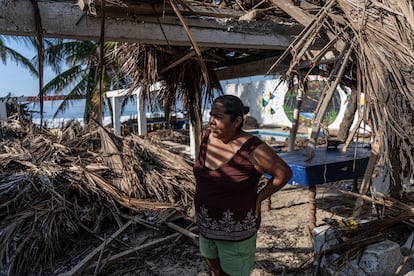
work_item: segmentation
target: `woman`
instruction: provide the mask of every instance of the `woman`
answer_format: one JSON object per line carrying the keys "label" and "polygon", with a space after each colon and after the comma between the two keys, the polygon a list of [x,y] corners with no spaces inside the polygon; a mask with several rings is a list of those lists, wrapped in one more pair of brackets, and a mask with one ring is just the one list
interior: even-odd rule
{"label": "woman", "polygon": [[[200,234],[200,252],[206,259],[212,275],[249,275],[253,269],[256,249],[256,234],[260,224],[260,213],[261,202],[282,188],[291,177],[291,171],[288,165],[276,155],[274,151],[265,143],[258,138],[247,133],[242,130],[245,112],[245,107],[238,97],[230,95],[226,95],[215,98],[210,115],[209,127],[203,135],[199,155],[194,166],[194,172],[196,179],[195,205],[197,218],[197,223]],[[259,180],[264,172],[272,176],[268,184],[258,192]]]}

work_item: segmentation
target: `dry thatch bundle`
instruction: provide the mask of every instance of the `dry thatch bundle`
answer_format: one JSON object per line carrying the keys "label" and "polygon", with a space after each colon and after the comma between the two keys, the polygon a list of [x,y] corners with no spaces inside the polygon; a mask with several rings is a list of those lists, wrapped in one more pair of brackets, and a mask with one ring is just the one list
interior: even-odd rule
{"label": "dry thatch bundle", "polygon": [[403,169],[410,172],[414,165],[414,158],[412,150],[414,143],[413,113],[414,109],[414,17],[412,1],[402,1],[386,1],[369,3],[362,5],[356,1],[338,1],[344,11],[354,35],[354,42],[357,47],[356,54],[359,67],[361,71],[361,83],[366,100],[370,119],[375,132],[381,141],[383,158],[389,163],[394,150],[399,157]]}
{"label": "dry thatch bundle", "polygon": [[[77,246],[74,241],[86,233],[99,233],[110,221],[119,221],[119,217],[137,216],[145,220],[147,216],[151,216],[152,220],[162,220],[161,211],[171,209],[185,215],[190,212],[194,190],[194,183],[191,166],[179,156],[154,146],[139,137],[133,136],[124,139],[112,136],[102,128],[84,128],[72,123],[61,130],[50,131],[36,129],[32,132],[20,130],[18,139],[3,139],[0,143],[0,245],[0,259],[3,267],[8,268],[7,274],[14,275],[41,274],[50,271],[65,252]],[[6,130],[7,126],[1,129],[3,133],[11,133],[12,129]]]}
{"label": "dry thatch bundle", "polygon": [[[289,76],[304,62],[312,65],[309,71],[301,73],[306,77],[314,68],[323,63],[319,68],[325,70],[330,79],[320,100],[313,124],[313,134],[317,135],[328,104],[337,85],[342,84],[350,85],[353,89],[352,93],[358,93],[358,98],[365,96],[364,110],[359,109],[359,114],[363,114],[363,119],[372,129],[375,137],[379,143],[380,164],[386,164],[394,170],[393,176],[398,178],[408,174],[413,175],[414,159],[414,153],[412,149],[414,145],[414,80],[413,76],[414,68],[414,21],[413,2],[409,0],[394,1],[330,0],[324,6],[280,59],[276,62],[275,67],[288,57],[291,57],[290,68],[285,75]],[[320,36],[329,41],[322,50],[316,52],[311,50],[312,45]],[[333,62],[326,64],[328,60],[333,57]]]}

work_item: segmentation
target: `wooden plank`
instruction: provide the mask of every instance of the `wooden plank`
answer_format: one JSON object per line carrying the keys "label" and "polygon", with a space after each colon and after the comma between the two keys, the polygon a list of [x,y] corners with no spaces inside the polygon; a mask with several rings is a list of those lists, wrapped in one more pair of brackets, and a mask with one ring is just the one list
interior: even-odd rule
{"label": "wooden plank", "polygon": [[166,141],[161,141],[161,143],[175,150],[186,150],[187,146],[187,145],[179,143],[173,142],[174,141],[164,140]]}
{"label": "wooden plank", "polygon": [[[259,59],[257,60],[240,64],[218,69],[215,71],[219,80],[225,80],[246,77],[258,75],[267,75],[269,68],[276,62],[277,58],[276,56],[271,58]],[[286,64],[281,63],[276,69],[269,73],[273,75],[282,74],[290,67]],[[309,61],[306,61],[301,63],[300,67],[296,67],[297,70],[302,69],[308,69],[311,65]],[[318,64],[329,64],[334,62],[334,59],[327,59],[323,58]],[[316,67],[314,70],[314,74],[318,74],[318,70]]]}
{"label": "wooden plank", "polygon": [[[286,49],[292,40],[292,27],[274,23],[276,31],[269,34],[267,25],[262,28],[257,27],[255,33],[243,31],[239,22],[218,22],[214,20],[206,20],[201,17],[187,20],[192,34],[200,47],[232,48],[245,49]],[[82,10],[71,2],[65,1],[38,1],[44,32],[44,37],[65,38],[84,40],[99,40],[101,28],[101,18],[86,16]],[[182,26],[175,24],[163,23],[162,29],[156,20],[149,22],[136,18],[126,17],[121,19],[106,18],[105,23],[105,39],[109,41],[130,42],[137,42],[145,44],[183,46],[192,46]],[[20,36],[37,36],[34,22],[33,8],[30,1],[22,0],[0,0],[0,34]],[[199,27],[192,26],[191,22],[199,22]],[[168,41],[166,41],[164,34],[166,35]]]}
{"label": "wooden plank", "polygon": [[[156,14],[164,16],[170,14],[175,14],[171,6],[167,4],[163,3],[158,3],[150,4],[142,2],[132,1],[123,1],[124,5],[120,5],[114,6],[115,5],[106,4],[105,9],[105,14],[109,15],[114,12],[119,14],[122,13],[127,14],[150,15],[154,15],[154,9]],[[228,8],[208,6],[201,6],[191,5],[190,8],[192,9],[188,9],[178,4],[180,10],[183,15],[193,15],[208,16],[220,18],[238,18],[245,14],[244,12]],[[78,3],[79,7],[84,11],[87,7],[87,3],[85,4],[83,0],[81,3]],[[96,5],[96,9],[99,14],[100,11],[100,5]]]}

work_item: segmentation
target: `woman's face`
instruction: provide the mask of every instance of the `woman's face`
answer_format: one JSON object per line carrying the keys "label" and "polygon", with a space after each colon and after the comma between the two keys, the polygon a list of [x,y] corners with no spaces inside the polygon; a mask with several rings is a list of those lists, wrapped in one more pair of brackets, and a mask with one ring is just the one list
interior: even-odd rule
{"label": "woman's face", "polygon": [[209,126],[213,137],[223,140],[227,140],[225,139],[230,137],[228,136],[233,136],[239,124],[238,120],[232,121],[230,115],[225,113],[225,108],[220,102],[214,103],[214,104],[210,113]]}

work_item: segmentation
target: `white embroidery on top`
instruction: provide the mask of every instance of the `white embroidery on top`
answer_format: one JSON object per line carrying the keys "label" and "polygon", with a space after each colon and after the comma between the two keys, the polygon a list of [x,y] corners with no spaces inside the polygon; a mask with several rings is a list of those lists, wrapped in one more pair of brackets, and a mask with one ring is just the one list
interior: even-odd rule
{"label": "white embroidery on top", "polygon": [[236,221],[234,218],[234,213],[229,210],[223,212],[222,218],[216,221],[209,217],[208,213],[208,209],[202,206],[199,211],[197,215],[198,224],[203,228],[209,229],[217,231],[222,231],[230,233],[248,231],[246,232],[251,233],[251,230],[256,230],[256,219],[254,215],[252,209],[248,212],[245,218],[241,221]]}

